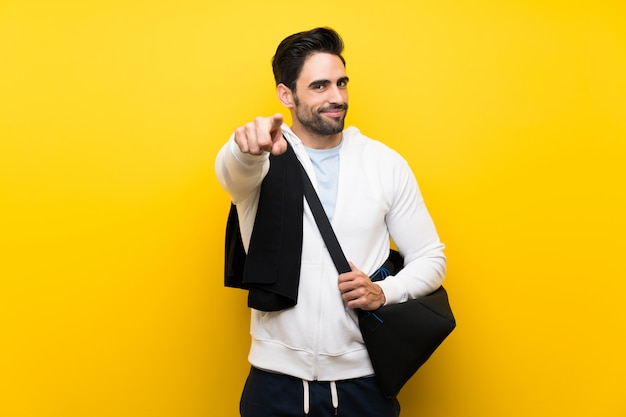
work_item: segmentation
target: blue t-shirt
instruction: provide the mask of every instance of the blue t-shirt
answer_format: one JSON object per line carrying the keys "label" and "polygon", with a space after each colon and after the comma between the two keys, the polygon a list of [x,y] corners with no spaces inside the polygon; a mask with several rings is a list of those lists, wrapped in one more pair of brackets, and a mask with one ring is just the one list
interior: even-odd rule
{"label": "blue t-shirt", "polygon": [[336,203],[338,185],[339,163],[339,154],[341,147],[341,143],[337,146],[330,149],[316,149],[305,147],[305,148],[312,163],[316,174],[318,187],[318,195],[326,213],[330,221],[332,220]]}

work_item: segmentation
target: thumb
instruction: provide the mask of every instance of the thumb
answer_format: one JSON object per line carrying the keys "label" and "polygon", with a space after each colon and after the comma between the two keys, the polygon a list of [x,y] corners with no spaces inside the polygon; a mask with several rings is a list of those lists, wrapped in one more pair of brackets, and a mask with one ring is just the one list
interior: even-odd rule
{"label": "thumb", "polygon": [[288,146],[286,141],[282,136],[280,137],[279,137],[277,141],[272,144],[271,153],[276,156],[281,155],[287,151],[287,146]]}
{"label": "thumb", "polygon": [[350,267],[353,272],[360,272],[360,270],[350,261],[348,261]]}

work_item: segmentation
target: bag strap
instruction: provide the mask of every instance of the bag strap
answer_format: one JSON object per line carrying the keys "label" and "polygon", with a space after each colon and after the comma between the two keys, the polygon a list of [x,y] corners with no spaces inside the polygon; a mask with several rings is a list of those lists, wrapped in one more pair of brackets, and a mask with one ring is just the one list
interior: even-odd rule
{"label": "bag strap", "polygon": [[[322,205],[318,195],[305,169],[298,159],[298,164],[301,170],[304,192],[305,197],[308,203],[320,232],[339,274],[352,271],[339,242]],[[290,145],[287,150],[296,153]]]}

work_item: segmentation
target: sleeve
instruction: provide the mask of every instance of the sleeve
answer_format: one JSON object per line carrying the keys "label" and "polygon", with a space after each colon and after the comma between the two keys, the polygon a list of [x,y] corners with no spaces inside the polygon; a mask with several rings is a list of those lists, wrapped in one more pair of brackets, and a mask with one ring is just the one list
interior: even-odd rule
{"label": "sleeve", "polygon": [[404,267],[397,275],[378,282],[386,295],[386,304],[392,304],[399,303],[431,293],[441,285],[444,279],[446,268],[446,258],[444,254],[444,246],[440,240],[433,221],[427,209],[416,180],[407,162],[398,155],[400,162],[394,163],[392,168],[393,174],[392,182],[394,190],[393,202],[386,217],[387,226],[391,236],[399,251],[404,258]]}
{"label": "sleeve", "polygon": [[230,194],[233,203],[236,204],[246,199],[258,189],[269,169],[269,153],[265,152],[260,155],[243,154],[234,140],[234,133],[225,145],[221,148],[216,157],[215,164],[215,169],[217,178],[222,187]]}

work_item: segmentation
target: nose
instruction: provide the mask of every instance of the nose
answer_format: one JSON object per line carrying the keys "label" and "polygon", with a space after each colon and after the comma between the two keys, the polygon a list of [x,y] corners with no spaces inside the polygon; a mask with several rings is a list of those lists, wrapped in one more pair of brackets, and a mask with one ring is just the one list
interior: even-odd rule
{"label": "nose", "polygon": [[333,88],[329,89],[329,95],[328,99],[330,103],[337,104],[345,104],[347,100],[347,92],[345,89],[335,85]]}

